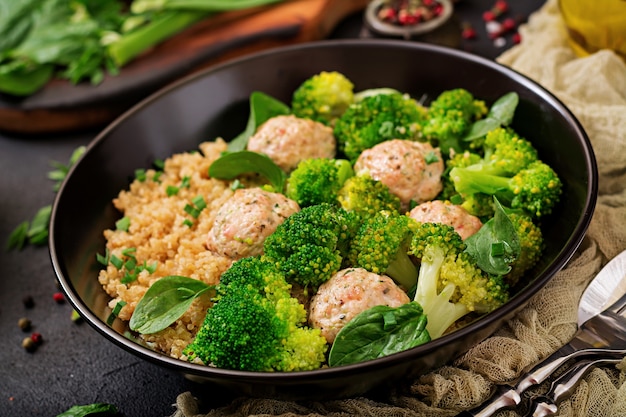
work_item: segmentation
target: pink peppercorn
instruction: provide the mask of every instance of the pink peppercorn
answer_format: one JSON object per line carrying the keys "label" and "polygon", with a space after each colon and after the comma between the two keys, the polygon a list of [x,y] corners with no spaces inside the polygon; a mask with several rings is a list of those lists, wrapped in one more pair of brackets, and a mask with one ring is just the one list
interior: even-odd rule
{"label": "pink peppercorn", "polygon": [[64,297],[63,293],[59,292],[57,292],[53,294],[53,299],[58,303],[62,303],[65,301],[65,297]]}

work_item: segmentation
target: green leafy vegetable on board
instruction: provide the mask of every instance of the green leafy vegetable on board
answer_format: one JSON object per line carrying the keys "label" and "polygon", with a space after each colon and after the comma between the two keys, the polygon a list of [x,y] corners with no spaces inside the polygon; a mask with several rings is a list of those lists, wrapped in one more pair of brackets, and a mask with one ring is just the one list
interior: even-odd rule
{"label": "green leafy vegetable on board", "polygon": [[273,4],[284,0],[137,0],[129,3],[119,0],[0,0],[0,92],[17,96],[28,96],[40,90],[53,78],[58,77],[75,84],[86,81],[96,84],[102,82],[106,74],[117,75],[120,69],[146,51],[181,32],[202,20],[223,12]]}

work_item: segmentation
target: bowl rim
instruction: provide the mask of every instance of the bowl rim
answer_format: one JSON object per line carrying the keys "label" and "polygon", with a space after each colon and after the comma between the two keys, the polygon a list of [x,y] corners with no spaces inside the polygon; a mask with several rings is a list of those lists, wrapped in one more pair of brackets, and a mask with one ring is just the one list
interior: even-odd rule
{"label": "bowl rim", "polygon": [[[572,257],[584,238],[595,208],[597,198],[598,180],[596,160],[590,140],[580,122],[568,107],[552,93],[532,79],[509,67],[480,56],[448,47],[393,39],[347,39],[343,40],[324,40],[271,48],[230,60],[188,75],[156,91],[130,108],[105,127],[86,147],[86,151],[71,168],[56,194],[51,213],[49,229],[49,253],[55,274],[70,303],[89,324],[108,339],[125,350],[139,355],[150,361],[188,374],[230,380],[244,380],[249,383],[262,382],[287,383],[299,381],[304,376],[335,377],[354,373],[359,371],[379,369],[400,364],[408,359],[438,349],[454,339],[460,339],[474,331],[474,327],[479,323],[489,326],[504,316],[510,317],[525,305]],[[379,46],[411,50],[419,50],[449,55],[489,67],[523,84],[559,110],[562,115],[576,130],[584,146],[586,165],[590,172],[586,189],[585,212],[580,215],[572,234],[557,254],[556,261],[501,307],[458,330],[411,349],[369,361],[335,367],[330,367],[307,371],[283,372],[258,372],[224,369],[187,362],[155,351],[126,337],[95,315],[74,290],[70,278],[65,276],[59,257],[55,240],[57,235],[56,222],[60,202],[63,198],[66,185],[83,158],[118,126],[141,110],[181,87],[217,72],[271,55],[289,53],[296,50],[322,48],[362,47]]]}

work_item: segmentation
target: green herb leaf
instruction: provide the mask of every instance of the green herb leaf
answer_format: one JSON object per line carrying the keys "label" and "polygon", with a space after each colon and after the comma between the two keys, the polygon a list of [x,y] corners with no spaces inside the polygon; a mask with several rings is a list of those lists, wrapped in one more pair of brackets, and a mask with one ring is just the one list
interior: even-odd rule
{"label": "green herb leaf", "polygon": [[281,115],[286,115],[291,113],[289,106],[274,98],[262,92],[256,91],[251,93],[249,100],[249,106],[250,112],[248,121],[245,130],[241,133],[228,144],[228,152],[235,152],[243,150],[247,147],[248,140],[256,131],[258,127],[270,118]]}
{"label": "green herb leaf", "polygon": [[351,320],[340,330],[330,350],[328,362],[331,367],[361,362],[378,358],[409,349],[430,341],[430,336],[426,329],[427,318],[421,306],[415,302],[410,302],[396,308],[381,305],[371,308],[361,313]]}
{"label": "green herb leaf", "polygon": [[185,313],[194,300],[214,287],[198,280],[182,276],[167,276],[156,281],[146,292],[137,305],[129,324],[131,329],[143,334],[155,333],[166,328]]}
{"label": "green herb leaf", "polygon": [[518,94],[514,92],[510,92],[499,98],[491,107],[486,117],[473,123],[469,130],[465,135],[462,140],[468,142],[483,137],[490,131],[502,126],[507,126],[512,122],[516,108],[519,102],[519,98]]}
{"label": "green herb leaf", "polygon": [[24,221],[17,226],[11,233],[8,238],[6,246],[6,250],[10,250],[14,249],[21,250],[26,242],[28,230],[30,225],[29,221]]}
{"label": "green herb leaf", "polygon": [[505,275],[512,269],[511,265],[519,256],[521,249],[519,239],[515,227],[498,200],[494,198],[495,213],[493,217],[484,224],[479,231],[465,240],[466,246],[466,252],[473,256],[478,266],[484,271],[490,274],[499,275]]}
{"label": "green herb leaf", "polygon": [[57,415],[56,417],[113,417],[118,415],[118,409],[114,405],[103,403],[93,403],[95,404],[83,405],[77,405],[72,407],[66,411],[62,413]]}
{"label": "green herb leaf", "polygon": [[268,157],[262,154],[250,151],[243,150],[238,152],[226,153],[211,164],[209,168],[209,176],[213,178],[228,180],[234,179],[240,175],[247,173],[256,173],[265,177],[277,192],[282,192],[284,187],[286,176],[285,172]]}

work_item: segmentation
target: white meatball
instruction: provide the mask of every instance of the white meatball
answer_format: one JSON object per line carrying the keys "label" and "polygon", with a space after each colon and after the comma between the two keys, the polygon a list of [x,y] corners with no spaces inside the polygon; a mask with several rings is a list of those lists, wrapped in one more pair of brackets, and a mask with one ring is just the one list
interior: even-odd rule
{"label": "white meatball", "polygon": [[336,151],[336,142],[331,128],[321,123],[308,119],[298,118],[292,115],[273,117],[262,124],[248,142],[247,150],[265,154],[286,172],[293,171],[301,160],[309,158],[334,158]]}
{"label": "white meatball", "polygon": [[371,177],[387,185],[392,193],[399,197],[406,208],[412,200],[418,203],[431,200],[439,194],[443,187],[441,180],[444,166],[439,148],[434,148],[428,143],[423,143],[406,140],[395,139],[380,143],[369,149],[363,151],[355,163],[355,170],[356,174],[369,173]]}
{"label": "white meatball", "polygon": [[239,189],[219,209],[207,239],[207,248],[212,252],[235,259],[262,254],[264,241],[288,216],[300,210],[297,203],[278,193],[268,192],[259,188],[249,188],[247,189]]}
{"label": "white meatball", "polygon": [[438,200],[422,203],[414,208],[409,212],[409,216],[421,223],[442,223],[452,226],[462,238],[464,240],[478,231],[482,227],[482,223],[480,219],[466,211],[463,207],[451,204],[451,203]]}
{"label": "white meatball", "polygon": [[312,327],[320,329],[322,334],[329,343],[333,342],[337,334],[343,326],[360,313],[375,306],[382,305],[397,307],[410,301],[408,295],[396,285],[392,279],[386,276],[369,272],[362,268],[349,268],[337,272],[326,282],[319,287],[318,291],[311,299],[309,311],[309,322]]}

